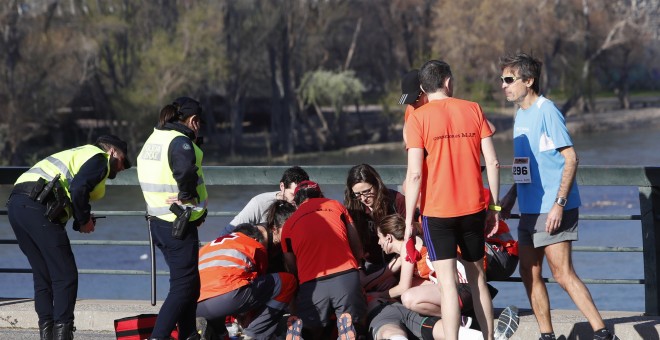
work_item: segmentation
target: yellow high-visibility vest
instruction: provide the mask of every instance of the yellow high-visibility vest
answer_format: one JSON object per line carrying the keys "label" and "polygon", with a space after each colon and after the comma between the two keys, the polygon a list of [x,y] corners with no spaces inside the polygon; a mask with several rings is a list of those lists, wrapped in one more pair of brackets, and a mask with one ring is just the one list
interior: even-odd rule
{"label": "yellow high-visibility vest", "polygon": [[[59,180],[67,195],[71,199],[69,187],[72,180],[84,163],[97,154],[103,154],[107,161],[107,170],[104,179],[98,184],[94,188],[90,193],[89,201],[101,199],[105,194],[105,180],[109,174],[109,155],[101,149],[93,145],[82,146],[62,151],[52,155],[40,161],[18,178],[15,184],[26,182],[32,182],[37,181],[40,177],[50,182],[57,174],[61,175]],[[66,207],[67,220],[72,217],[71,207]]]}
{"label": "yellow high-visibility vest", "polygon": [[[137,158],[137,167],[138,179],[146,202],[148,215],[170,222],[174,221],[176,217],[169,209],[170,205],[165,202],[169,197],[178,195],[179,191],[178,187],[169,164],[169,157],[168,152],[170,144],[175,137],[186,135],[174,130],[161,130],[155,129],[145,143]],[[194,205],[190,205],[193,210],[189,221],[194,221],[203,216],[206,210],[208,196],[203,176],[202,165],[203,153],[199,147],[192,143],[195,152],[198,180],[196,190],[199,196],[199,201]]]}

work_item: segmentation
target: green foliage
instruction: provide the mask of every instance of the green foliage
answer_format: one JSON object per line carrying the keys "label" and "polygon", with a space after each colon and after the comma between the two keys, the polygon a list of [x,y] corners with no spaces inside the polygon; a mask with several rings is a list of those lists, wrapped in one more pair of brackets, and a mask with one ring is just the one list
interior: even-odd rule
{"label": "green foliage", "polygon": [[479,81],[475,81],[470,85],[469,92],[469,97],[468,99],[479,103],[487,101],[492,99],[492,93],[493,91],[492,82]]}
{"label": "green foliage", "polygon": [[298,91],[304,103],[318,106],[327,105],[332,106],[337,115],[341,112],[344,105],[351,104],[355,101],[361,99],[361,95],[365,91],[365,87],[359,79],[357,79],[353,71],[342,71],[336,72],[330,71],[321,70],[306,73],[303,77]]}
{"label": "green foliage", "polygon": [[[138,126],[136,130],[150,132],[161,107],[181,95],[200,97],[211,84],[217,83],[224,58],[218,51],[218,40],[222,32],[222,23],[217,19],[218,11],[209,11],[213,6],[194,5],[188,7],[179,5],[176,25],[158,30],[157,21],[153,20],[151,24],[157,26],[151,27],[149,35],[123,37],[119,39],[109,39],[104,42],[110,45],[119,53],[123,50],[125,55],[132,56],[133,60],[129,60],[117,54],[105,59],[109,76],[107,80],[118,84],[116,92],[112,99],[112,106],[118,118],[131,121]],[[126,20],[132,16],[125,12],[123,20],[115,16],[106,16],[98,28],[116,37],[132,31],[141,30],[141,20],[131,21]],[[132,70],[123,74],[131,77],[124,78],[114,76],[109,68],[117,63]],[[142,7],[135,9],[135,16],[142,17],[151,13],[149,5],[145,3]]]}

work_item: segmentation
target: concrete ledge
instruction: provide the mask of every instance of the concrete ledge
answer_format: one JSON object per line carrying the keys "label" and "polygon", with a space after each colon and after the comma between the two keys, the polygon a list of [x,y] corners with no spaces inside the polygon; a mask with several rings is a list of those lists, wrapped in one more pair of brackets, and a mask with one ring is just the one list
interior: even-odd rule
{"label": "concrete ledge", "polygon": [[[149,301],[135,300],[78,300],[75,311],[75,325],[78,330],[114,331],[114,320],[133,315],[151,313],[158,313],[161,305],[151,306]],[[602,311],[602,315],[608,328],[613,329],[622,340],[631,339],[660,340],[660,317],[648,317],[639,312]],[[37,328],[38,321],[32,299],[0,299],[0,328]],[[552,310],[552,316],[554,329],[558,337],[562,335],[569,339],[584,340],[593,338],[591,326],[578,310]],[[521,309],[520,314],[520,327],[511,339],[516,340],[538,339],[539,333],[536,321],[530,310]],[[497,308],[494,315],[499,315],[501,308]]]}

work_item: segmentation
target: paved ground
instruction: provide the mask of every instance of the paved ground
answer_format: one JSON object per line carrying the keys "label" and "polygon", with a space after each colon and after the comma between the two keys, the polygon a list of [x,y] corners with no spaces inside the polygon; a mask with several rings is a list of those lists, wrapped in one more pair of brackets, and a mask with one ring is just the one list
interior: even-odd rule
{"label": "paved ground", "polygon": [[[114,332],[114,319],[146,313],[157,313],[161,306],[152,307],[148,301],[118,300],[79,300],[76,306],[76,339],[115,339]],[[0,299],[0,339],[38,339],[37,321],[32,299]],[[660,339],[660,317],[648,317],[639,312],[627,312],[603,311],[601,313],[608,327],[614,330],[622,340],[633,339],[656,340]],[[557,336],[563,335],[568,339],[592,339],[592,331],[587,321],[577,310],[552,310],[553,323]],[[538,339],[539,334],[536,322],[529,310],[520,310],[520,327],[511,339],[515,340]],[[502,310],[495,310],[497,315]]]}
{"label": "paved ground", "polygon": [[[14,329],[0,328],[1,339],[22,340],[39,340],[39,335],[37,329]],[[74,332],[74,337],[76,340],[93,339],[109,340],[111,339],[116,340],[115,332],[105,331],[94,331],[82,330]]]}

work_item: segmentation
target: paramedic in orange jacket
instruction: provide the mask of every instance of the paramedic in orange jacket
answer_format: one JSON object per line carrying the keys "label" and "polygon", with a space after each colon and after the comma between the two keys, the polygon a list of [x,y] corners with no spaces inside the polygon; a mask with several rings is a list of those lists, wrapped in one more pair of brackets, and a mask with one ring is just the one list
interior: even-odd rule
{"label": "paramedic in orange jacket", "polygon": [[288,273],[275,273],[267,274],[268,258],[265,245],[267,241],[260,230],[250,224],[240,224],[232,233],[220,237],[200,249],[199,258],[199,268],[201,283],[201,290],[197,308],[197,317],[204,317],[215,333],[222,335],[225,331],[225,316],[249,313],[254,316],[245,329],[243,334],[255,339],[268,339],[273,335],[286,307],[293,297],[297,286],[295,277]]}

